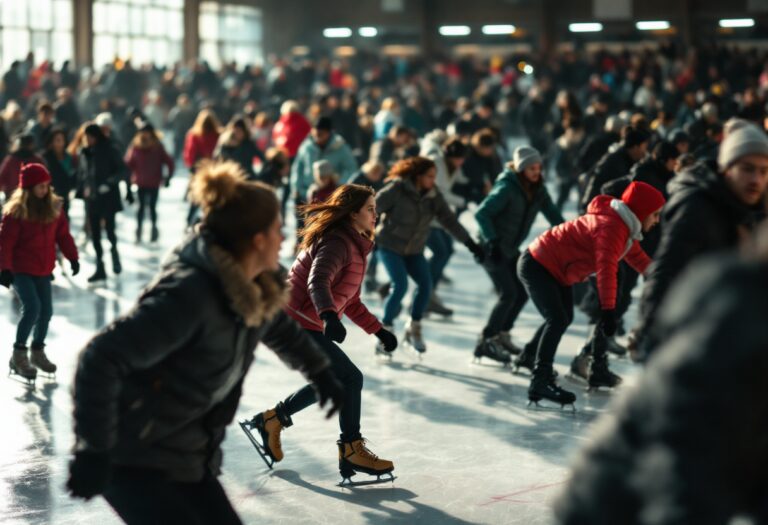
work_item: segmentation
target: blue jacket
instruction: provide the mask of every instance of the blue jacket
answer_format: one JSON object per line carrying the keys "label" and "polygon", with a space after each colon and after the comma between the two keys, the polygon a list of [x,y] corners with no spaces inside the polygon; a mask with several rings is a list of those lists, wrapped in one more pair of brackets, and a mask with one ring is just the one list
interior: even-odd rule
{"label": "blue jacket", "polygon": [[339,175],[339,184],[345,184],[358,168],[357,163],[351,150],[342,137],[336,134],[332,134],[325,148],[321,149],[310,135],[304,140],[299,148],[292,167],[291,176],[291,187],[298,195],[302,199],[306,200],[309,188],[314,182],[312,167],[315,161],[324,160],[329,161]]}

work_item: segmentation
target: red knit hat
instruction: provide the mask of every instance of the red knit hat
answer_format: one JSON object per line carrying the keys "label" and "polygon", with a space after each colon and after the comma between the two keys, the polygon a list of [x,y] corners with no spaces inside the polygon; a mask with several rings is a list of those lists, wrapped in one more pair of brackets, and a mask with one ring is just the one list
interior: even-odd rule
{"label": "red knit hat", "polygon": [[19,187],[27,189],[42,183],[51,183],[51,178],[50,173],[44,165],[37,163],[30,163],[22,166],[19,179]]}
{"label": "red knit hat", "polygon": [[621,199],[632,211],[641,222],[654,212],[660,209],[665,203],[665,199],[662,193],[652,186],[643,182],[632,182],[623,193]]}

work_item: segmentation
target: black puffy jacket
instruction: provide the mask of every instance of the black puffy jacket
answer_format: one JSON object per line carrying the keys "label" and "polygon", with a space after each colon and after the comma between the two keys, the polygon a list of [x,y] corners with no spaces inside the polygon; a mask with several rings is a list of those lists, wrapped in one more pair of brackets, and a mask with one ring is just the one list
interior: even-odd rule
{"label": "black puffy jacket", "polygon": [[605,154],[592,171],[588,174],[586,187],[580,203],[580,210],[584,213],[590,203],[600,192],[603,185],[614,180],[628,175],[630,171],[635,163],[628,154],[625,147],[619,145],[619,147]]}
{"label": "black puffy jacket", "polygon": [[221,463],[220,445],[224,438],[225,428],[235,417],[244,377],[253,361],[255,348],[260,341],[271,348],[287,365],[309,377],[328,366],[327,358],[308,336],[282,309],[285,295],[283,281],[272,274],[263,274],[254,281],[248,281],[230,254],[195,233],[176,250],[161,272],[142,294],[133,309],[104,329],[89,342],[79,357],[74,389],[74,414],[77,448],[109,452],[115,465],[161,470],[171,481],[198,482],[208,472],[217,476]]}

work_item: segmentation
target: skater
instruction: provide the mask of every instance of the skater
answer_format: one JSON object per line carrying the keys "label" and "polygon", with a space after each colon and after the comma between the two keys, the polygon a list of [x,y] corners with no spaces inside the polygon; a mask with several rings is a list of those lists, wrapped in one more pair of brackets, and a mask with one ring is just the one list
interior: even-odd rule
{"label": "skater", "polygon": [[527,237],[538,213],[542,212],[552,226],[565,222],[562,215],[552,200],[544,184],[542,173],[542,158],[536,149],[526,146],[515,148],[512,161],[497,179],[490,194],[482,201],[475,214],[486,255],[484,267],[498,292],[499,296],[484,327],[474,351],[475,358],[486,357],[508,364],[511,360],[510,354],[518,354],[522,351],[512,343],[510,331],[529,297],[517,276],[517,263],[520,256],[519,246]]}
{"label": "skater", "polygon": [[[360,171],[349,180],[353,184],[358,184],[370,187],[377,193],[384,185],[384,176],[386,172],[384,165],[378,162],[369,160],[361,166]],[[378,265],[378,247],[374,245],[374,249],[369,258],[364,285],[364,289],[366,293],[371,293],[377,290],[381,286],[377,280],[376,276]]]}
{"label": "skater", "polygon": [[221,443],[238,407],[245,375],[254,359],[254,350],[260,341],[270,347],[288,366],[299,371],[316,387],[321,406],[330,405],[329,416],[339,408],[343,393],[323,352],[284,311],[284,281],[278,276],[280,247],[283,240],[278,200],[269,186],[248,181],[236,163],[200,165],[191,186],[190,200],[203,209],[202,223],[170,256],[160,274],[143,293],[134,309],[98,333],[80,354],[74,385],[75,455],[67,485],[72,496],[88,499],[101,494],[127,524],[162,523],[241,524],[218,480],[222,458]]}
{"label": "skater", "polygon": [[553,366],[554,357],[560,340],[573,318],[573,297],[571,287],[593,273],[597,273],[597,286],[600,300],[601,318],[596,330],[589,376],[589,387],[615,386],[619,378],[608,370],[605,342],[605,338],[614,335],[616,328],[615,314],[618,264],[624,258],[638,273],[644,273],[650,261],[638,244],[644,231],[648,231],[658,223],[664,199],[660,192],[646,183],[632,181],[619,200],[606,195],[599,195],[588,206],[587,214],[548,230],[531,243],[518,262],[518,275],[528,294],[545,320],[516,361],[516,366],[532,369],[533,374],[528,393],[530,402],[546,399],[565,405],[575,402],[575,395],[557,386]]}
{"label": "skater", "polygon": [[382,216],[376,229],[376,240],[379,247],[379,258],[386,270],[392,283],[391,292],[385,301],[383,324],[391,332],[394,321],[401,309],[401,304],[407,290],[409,276],[414,280],[417,286],[411,305],[410,320],[406,326],[405,339],[417,353],[423,354],[427,348],[422,336],[421,321],[431,295],[432,277],[429,266],[423,253],[433,219],[437,220],[451,235],[464,244],[480,263],[485,255],[480,246],[474,242],[449,207],[440,191],[435,187],[436,167],[432,160],[422,157],[413,157],[396,163],[389,172],[388,183],[376,196],[377,212]]}
{"label": "skater", "polygon": [[314,163],[313,168],[314,183],[309,188],[307,195],[309,204],[315,204],[324,202],[330,198],[339,186],[339,176],[331,163],[325,160],[319,160]]}
{"label": "skater", "polygon": [[[119,182],[124,180],[125,165],[119,151],[103,133],[99,126],[93,124],[86,126],[85,133],[87,147],[83,148],[79,163],[81,192],[84,197],[86,208],[86,214],[96,255],[96,272],[88,278],[89,284],[107,279],[103,259],[103,250],[101,240],[102,224],[111,246],[112,268],[114,274],[118,275],[123,271],[117,246],[116,214],[123,209],[119,186]],[[127,188],[126,199],[129,203],[133,203],[133,196],[129,184]]]}
{"label": "skater", "polygon": [[[39,369],[48,374],[56,373],[57,367],[48,358],[45,352],[45,342],[52,313],[51,275],[55,266],[57,246],[70,262],[73,277],[79,272],[78,253],[73,239],[70,233],[62,199],[54,193],[50,186],[51,177],[47,169],[41,164],[32,163],[21,167],[19,186],[3,209],[2,221],[0,225],[0,284],[8,288],[12,285],[22,304],[22,314],[17,329],[9,371],[33,382]],[[31,361],[28,357],[27,340],[32,333]]]}
{"label": "skater", "polygon": [[254,159],[258,159],[260,165],[264,164],[265,160],[264,154],[257,146],[251,135],[249,128],[249,123],[243,115],[237,115],[232,118],[219,138],[218,144],[214,152],[214,157],[219,160],[231,160],[237,162],[244,171],[250,180],[256,179],[256,173],[254,169]]}
{"label": "skater", "polygon": [[[183,153],[183,160],[190,173],[190,184],[194,177],[197,165],[201,160],[212,159],[221,131],[221,127],[213,111],[209,109],[203,109],[196,118],[193,126],[186,134]],[[194,203],[190,202],[187,218],[187,226],[191,227],[197,220],[199,209]]]}
{"label": "skater", "polygon": [[[333,371],[345,386],[344,404],[339,414],[340,438],[337,444],[339,448],[339,465],[342,476],[348,479],[357,472],[379,475],[392,472],[393,462],[377,458],[367,447],[360,431],[361,397],[364,376],[339,346],[346,339],[346,330],[340,320],[344,314],[366,332],[377,336],[385,352],[395,351],[397,338],[375,318],[361,301],[360,290],[365,272],[366,259],[373,246],[373,233],[377,219],[374,193],[370,188],[358,185],[343,185],[327,201],[304,206],[305,224],[302,234],[301,251],[293,265],[288,280],[292,291],[286,311],[325,352],[331,360]],[[280,436],[283,429],[293,425],[292,416],[315,402],[317,397],[311,386],[305,386],[271,409],[255,416],[252,421],[263,440],[266,453],[272,461],[281,461],[283,457]]]}
{"label": "skater", "polygon": [[[140,127],[125,157],[125,162],[131,172],[131,182],[138,187],[138,203],[136,239],[137,245],[142,242],[143,225],[145,213],[148,212],[151,220],[151,234],[150,241],[154,243],[159,239],[159,231],[157,225],[157,213],[156,208],[158,200],[160,186],[169,187],[171,178],[174,174],[175,164],[172,158],[166,151],[153,126],[147,122]],[[167,171],[163,176],[164,165]]]}
{"label": "skater", "polygon": [[51,184],[54,191],[62,200],[63,210],[69,221],[70,192],[76,185],[76,170],[74,157],[67,150],[67,139],[65,129],[56,126],[48,135],[45,152],[43,154],[43,159],[51,175],[52,179]]}
{"label": "skater", "polygon": [[6,201],[10,199],[12,195],[19,186],[19,178],[20,170],[23,165],[31,163],[44,164],[44,160],[34,152],[35,142],[34,136],[30,134],[22,134],[15,139],[14,146],[9,154],[4,158],[0,164],[0,192],[4,193]]}

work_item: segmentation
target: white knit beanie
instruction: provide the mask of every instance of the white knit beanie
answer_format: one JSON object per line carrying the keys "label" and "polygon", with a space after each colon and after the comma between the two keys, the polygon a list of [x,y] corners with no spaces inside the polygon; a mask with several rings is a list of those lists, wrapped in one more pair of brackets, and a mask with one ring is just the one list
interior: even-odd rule
{"label": "white knit beanie", "polygon": [[535,148],[528,146],[521,146],[516,148],[513,154],[513,163],[515,172],[521,173],[528,167],[536,163],[542,163],[542,159],[540,153]]}
{"label": "white knit beanie", "polygon": [[752,124],[747,125],[743,125],[731,131],[723,140],[719,148],[718,161],[718,165],[721,170],[725,170],[740,158],[749,155],[759,155],[768,157],[768,137],[765,132]]}

